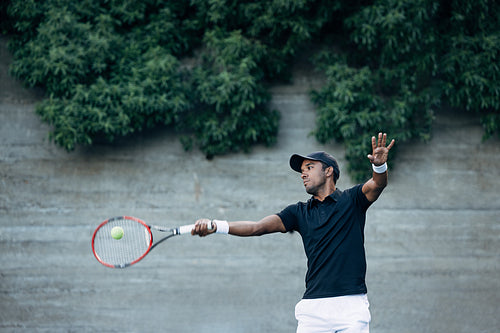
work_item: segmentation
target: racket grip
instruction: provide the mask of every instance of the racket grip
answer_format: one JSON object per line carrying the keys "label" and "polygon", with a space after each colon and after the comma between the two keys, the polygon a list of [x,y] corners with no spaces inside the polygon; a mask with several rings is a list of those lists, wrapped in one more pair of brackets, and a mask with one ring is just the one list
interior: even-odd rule
{"label": "racket grip", "polygon": [[[195,225],[193,224],[189,224],[191,225],[184,225],[179,227],[178,230],[178,234],[182,235],[185,234],[190,234],[192,229],[194,229]],[[209,222],[208,224],[208,228],[209,230],[213,228],[212,226],[212,222]]]}
{"label": "racket grip", "polygon": [[189,224],[191,225],[185,225],[181,226],[178,228],[179,232],[180,235],[185,234],[189,234],[194,227],[196,225],[192,224]]}

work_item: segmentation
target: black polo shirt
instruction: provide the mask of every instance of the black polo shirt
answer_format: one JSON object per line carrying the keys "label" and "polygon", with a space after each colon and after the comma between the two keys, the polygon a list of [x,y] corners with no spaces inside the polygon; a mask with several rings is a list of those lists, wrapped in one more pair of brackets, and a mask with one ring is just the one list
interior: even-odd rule
{"label": "black polo shirt", "polygon": [[287,231],[295,230],[301,234],[307,259],[306,290],[303,298],[309,299],[359,294],[366,293],[367,289],[365,284],[366,264],[364,245],[364,231],[366,212],[370,203],[362,192],[362,185],[357,185],[344,191],[337,190],[322,202],[316,199],[312,198],[306,202],[301,202],[288,206],[278,214],[284,224]]}

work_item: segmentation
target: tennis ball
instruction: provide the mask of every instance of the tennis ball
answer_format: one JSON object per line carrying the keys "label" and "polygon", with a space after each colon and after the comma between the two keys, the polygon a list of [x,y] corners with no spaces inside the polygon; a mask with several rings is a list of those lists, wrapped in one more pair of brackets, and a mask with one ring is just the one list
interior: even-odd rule
{"label": "tennis ball", "polygon": [[114,239],[118,240],[122,238],[124,234],[124,232],[123,228],[119,227],[120,226],[116,226],[111,229],[111,235]]}

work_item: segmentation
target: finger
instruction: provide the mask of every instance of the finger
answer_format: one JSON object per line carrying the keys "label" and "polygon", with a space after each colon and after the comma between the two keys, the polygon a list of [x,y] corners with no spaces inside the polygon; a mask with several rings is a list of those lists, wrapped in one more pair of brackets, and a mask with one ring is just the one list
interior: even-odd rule
{"label": "finger", "polygon": [[385,133],[383,133],[381,147],[385,147],[386,146],[387,134]]}
{"label": "finger", "polygon": [[204,222],[199,225],[200,230],[199,231],[199,236],[202,237],[206,236],[207,234],[207,224],[205,220]]}
{"label": "finger", "polygon": [[377,147],[376,140],[375,136],[372,136],[372,150],[373,150]]}
{"label": "finger", "polygon": [[381,147],[382,145],[382,141],[383,135],[381,131],[378,135],[377,146],[377,147]]}
{"label": "finger", "polygon": [[196,222],[194,227],[191,231],[191,235],[196,235],[197,233],[197,229],[196,231],[197,225],[198,222]]}
{"label": "finger", "polygon": [[209,232],[208,225],[210,222],[210,220],[207,220],[206,222],[201,225],[201,233],[203,233],[199,236],[204,236],[208,235],[208,230]]}
{"label": "finger", "polygon": [[196,226],[196,233],[199,237],[203,237],[203,230],[202,228],[203,224],[200,224]]}
{"label": "finger", "polygon": [[389,150],[394,146],[395,142],[395,141],[393,138],[392,140],[387,148]]}
{"label": "finger", "polygon": [[202,224],[203,226],[203,221],[206,219],[200,219],[196,221],[195,224],[194,228],[191,230],[191,234],[194,235],[200,235],[202,230],[201,229]]}

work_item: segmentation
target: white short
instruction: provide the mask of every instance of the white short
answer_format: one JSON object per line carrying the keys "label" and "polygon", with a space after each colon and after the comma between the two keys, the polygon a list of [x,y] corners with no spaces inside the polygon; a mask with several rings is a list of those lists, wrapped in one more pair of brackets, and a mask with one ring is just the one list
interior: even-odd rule
{"label": "white short", "polygon": [[369,302],[366,294],[354,295],[326,298],[312,299],[303,299],[295,306],[295,316],[298,322],[297,333],[332,333],[340,331],[346,333],[368,333],[371,316],[369,310]]}

